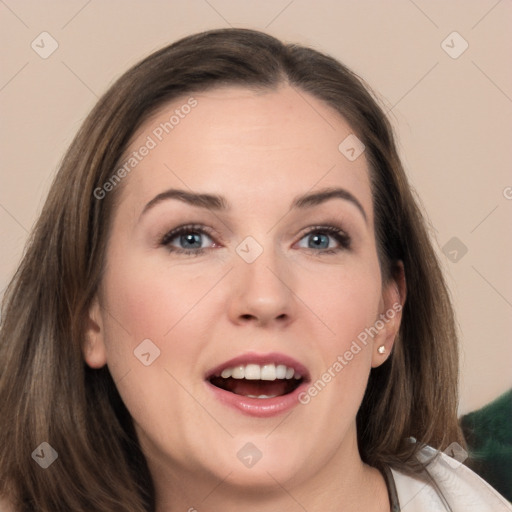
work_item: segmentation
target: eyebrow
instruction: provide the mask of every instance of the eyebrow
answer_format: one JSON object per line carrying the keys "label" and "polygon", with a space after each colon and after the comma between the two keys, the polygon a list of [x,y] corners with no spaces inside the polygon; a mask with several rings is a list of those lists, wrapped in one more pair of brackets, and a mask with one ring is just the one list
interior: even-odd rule
{"label": "eyebrow", "polygon": [[332,199],[342,199],[350,202],[357,207],[366,222],[367,220],[367,215],[360,201],[351,193],[345,189],[341,188],[326,188],[316,192],[305,194],[294,199],[292,203],[292,208],[297,208],[301,209],[313,207]]}
{"label": "eyebrow", "polygon": [[[196,193],[178,189],[170,189],[155,196],[152,200],[148,202],[141,213],[141,216],[161,202],[172,199],[175,199],[194,206],[216,211],[229,210],[228,203],[224,197],[218,195],[202,193]],[[342,199],[350,202],[356,206],[367,222],[367,215],[362,205],[356,197],[348,191],[342,188],[327,188],[313,193],[309,193],[296,197],[292,202],[291,209],[307,209],[321,204],[332,199]]]}
{"label": "eyebrow", "polygon": [[227,201],[221,196],[211,194],[195,193],[177,189],[170,189],[157,195],[152,200],[148,202],[141,213],[141,216],[149,210],[165,200],[174,199],[184,202],[193,206],[219,211],[228,209]]}

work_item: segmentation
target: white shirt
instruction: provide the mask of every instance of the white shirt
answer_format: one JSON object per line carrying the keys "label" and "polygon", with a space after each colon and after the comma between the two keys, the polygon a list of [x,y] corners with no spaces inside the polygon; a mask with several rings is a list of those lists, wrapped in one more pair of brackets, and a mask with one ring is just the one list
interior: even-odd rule
{"label": "white shirt", "polygon": [[488,484],[474,472],[453,458],[428,446],[421,450],[418,457],[420,461],[425,461],[438,454],[426,467],[424,473],[418,476],[410,476],[393,469],[391,471],[395,485],[401,512],[512,512],[512,505]]}

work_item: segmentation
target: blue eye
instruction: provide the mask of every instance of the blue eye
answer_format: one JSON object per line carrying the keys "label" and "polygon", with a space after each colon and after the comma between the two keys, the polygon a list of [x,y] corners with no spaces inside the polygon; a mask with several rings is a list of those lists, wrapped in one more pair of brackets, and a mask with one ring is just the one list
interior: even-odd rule
{"label": "blue eye", "polygon": [[342,249],[348,249],[350,246],[350,239],[348,235],[339,229],[331,226],[327,226],[323,227],[313,228],[298,242],[299,247],[310,249],[320,252],[324,251],[328,253],[336,252]]}
{"label": "blue eye", "polygon": [[206,234],[204,228],[200,228],[193,226],[182,226],[166,234],[162,240],[161,245],[165,246],[172,252],[191,254],[197,255],[202,253],[205,249],[216,246],[214,242],[210,236]]}
{"label": "blue eye", "polygon": [[308,248],[319,249],[325,249],[329,248],[331,240],[329,236],[325,234],[321,233],[314,234],[310,234],[306,237],[308,242]]}
{"label": "blue eye", "polygon": [[[192,256],[196,256],[202,254],[208,249],[218,247],[217,243],[208,235],[207,230],[204,226],[192,225],[181,226],[167,233],[161,240],[160,245],[166,247],[170,252]],[[349,249],[351,245],[351,239],[345,232],[338,228],[333,226],[319,226],[310,228],[309,232],[304,235],[297,244],[299,248],[303,248],[311,250],[319,254],[327,254],[336,253],[344,249]]]}
{"label": "blue eye", "polygon": [[202,239],[203,235],[199,233],[189,233],[187,234],[182,234],[177,237],[180,248],[189,249],[194,249],[201,248],[202,244]]}

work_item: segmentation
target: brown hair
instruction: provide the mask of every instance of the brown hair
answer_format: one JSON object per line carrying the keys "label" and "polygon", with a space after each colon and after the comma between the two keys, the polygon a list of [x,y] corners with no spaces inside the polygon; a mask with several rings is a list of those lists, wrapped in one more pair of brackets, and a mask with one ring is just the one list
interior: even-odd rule
{"label": "brown hair", "polygon": [[[260,89],[275,88],[284,83],[319,98],[343,116],[366,147],[374,201],[376,237],[384,280],[394,273],[398,262],[403,261],[408,292],[399,335],[389,361],[372,371],[357,419],[359,450],[364,461],[373,466],[389,465],[406,470],[414,467],[414,454],[421,442],[443,450],[452,440],[463,444],[456,417],[458,355],[454,318],[449,296],[425,224],[400,163],[389,122],[360,79],[336,60],[309,48],[284,44],[269,35],[245,29],[213,30],[188,37],[154,53],[125,73],[101,98],[80,129],[63,160],[20,265],[4,297],[0,339],[0,495],[10,496],[18,511],[154,511],[152,481],[129,414],[121,400],[107,367],[93,371],[84,362],[81,349],[87,312],[101,280],[110,221],[117,189],[99,201],[93,193],[111,178],[137,128],[164,103],[181,96],[230,83]],[[45,440],[59,453],[58,461],[44,471],[30,459],[31,452]],[[413,435],[420,443],[405,442]]]}

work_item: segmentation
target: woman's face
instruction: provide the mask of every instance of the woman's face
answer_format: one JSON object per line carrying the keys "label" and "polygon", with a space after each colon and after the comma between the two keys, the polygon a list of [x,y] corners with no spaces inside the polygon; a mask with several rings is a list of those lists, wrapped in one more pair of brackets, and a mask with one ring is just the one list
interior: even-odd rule
{"label": "woman's face", "polygon": [[[367,160],[351,138],[338,148],[352,132],[349,125],[329,107],[306,93],[284,85],[276,91],[257,92],[235,87],[217,89],[172,101],[146,122],[135,136],[120,167],[134,157],[116,191],[119,195],[111,227],[102,287],[92,308],[84,357],[93,368],[107,364],[133,420],[152,473],[163,472],[175,482],[188,476],[228,485],[293,487],[358,458],[355,420],[371,368],[385,361],[398,327],[398,292],[395,283],[382,284],[374,231],[374,218]],[[385,355],[376,349],[385,344]]]}

